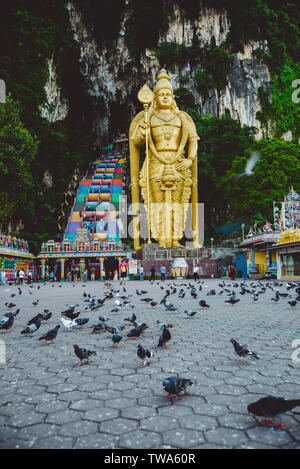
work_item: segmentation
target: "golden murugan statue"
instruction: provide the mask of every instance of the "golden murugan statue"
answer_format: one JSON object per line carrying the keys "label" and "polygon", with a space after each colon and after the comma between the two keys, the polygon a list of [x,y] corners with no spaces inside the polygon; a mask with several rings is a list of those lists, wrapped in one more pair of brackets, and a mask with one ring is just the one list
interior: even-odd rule
{"label": "golden murugan statue", "polygon": [[[192,226],[194,247],[199,247],[198,236],[197,206],[198,200],[197,171],[197,161],[198,137],[194,122],[187,113],[179,110],[174,99],[173,89],[166,71],[162,69],[157,79],[154,95],[146,84],[140,91],[138,97],[143,104],[145,110],[136,115],[130,126],[129,136],[130,150],[131,184],[133,210],[139,212],[139,186],[141,187],[141,191],[148,217],[148,243],[151,235],[159,243],[160,247],[176,247],[181,246],[179,240],[183,237],[189,201],[192,193]],[[137,216],[133,221],[134,237],[134,246],[136,250],[140,249],[139,236],[139,220]],[[140,172],[140,148],[146,144],[146,158]],[[187,157],[185,157],[185,149],[187,145]]]}

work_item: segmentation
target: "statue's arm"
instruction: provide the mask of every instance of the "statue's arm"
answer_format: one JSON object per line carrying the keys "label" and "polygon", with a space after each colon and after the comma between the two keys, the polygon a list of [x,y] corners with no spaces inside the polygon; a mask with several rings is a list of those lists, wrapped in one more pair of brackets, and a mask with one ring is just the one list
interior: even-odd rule
{"label": "statue's arm", "polygon": [[187,158],[193,161],[197,157],[198,145],[197,137],[196,136],[192,136],[189,140],[188,147],[188,156]]}

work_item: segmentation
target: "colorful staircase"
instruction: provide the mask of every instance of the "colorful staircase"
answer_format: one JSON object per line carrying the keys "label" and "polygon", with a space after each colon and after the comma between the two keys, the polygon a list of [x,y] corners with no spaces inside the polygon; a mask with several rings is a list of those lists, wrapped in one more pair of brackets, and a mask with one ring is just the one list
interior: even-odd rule
{"label": "colorful staircase", "polygon": [[123,182],[125,158],[120,152],[112,152],[102,156],[90,166],[85,176],[81,181],[70,215],[64,238],[64,240],[76,241],[84,237],[89,240],[98,239],[103,242],[115,241],[116,243],[120,242],[120,234],[116,216],[119,211],[123,188]]}

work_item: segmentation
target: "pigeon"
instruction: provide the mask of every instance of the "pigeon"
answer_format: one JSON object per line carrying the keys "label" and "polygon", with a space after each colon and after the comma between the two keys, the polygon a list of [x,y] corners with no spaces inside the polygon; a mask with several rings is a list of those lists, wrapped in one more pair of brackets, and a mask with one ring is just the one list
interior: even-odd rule
{"label": "pigeon", "polygon": [[80,314],[80,312],[75,313],[73,312],[74,310],[72,311],[68,311],[60,313],[64,316],[65,316],[71,320],[77,319]]}
{"label": "pigeon", "polygon": [[162,329],[161,330],[165,327],[170,328],[174,327],[174,323],[161,323],[160,320],[157,320],[156,323],[158,328]]}
{"label": "pigeon", "polygon": [[135,322],[137,318],[135,314],[133,313],[132,317],[130,319],[129,317],[124,319],[124,321],[128,321],[132,323],[133,323]]}
{"label": "pigeon", "polygon": [[117,312],[121,311],[121,307],[117,307],[112,310],[110,311],[113,312]]}
{"label": "pigeon", "polygon": [[141,333],[143,333],[146,328],[148,328],[149,327],[145,324],[147,323],[142,323],[141,325],[137,326],[133,329],[131,329],[127,335],[127,337],[131,338],[133,340],[137,340],[139,337]]}
{"label": "pigeon", "polygon": [[4,330],[6,334],[7,333],[11,331],[9,331],[13,325],[15,316],[14,315],[14,314],[9,312],[5,317],[0,320],[0,330]]}
{"label": "pigeon", "polygon": [[6,313],[4,313],[4,316],[10,317],[8,316],[13,315],[15,317],[19,314],[20,310],[19,308],[17,309],[13,312],[10,311]]}
{"label": "pigeon", "polygon": [[[262,398],[255,402],[250,404],[247,408],[249,412],[256,416],[263,417],[268,417],[272,419],[279,418],[280,422],[279,428],[282,429],[285,425],[281,423],[281,414],[294,409],[295,407],[300,406],[300,399],[289,400],[282,397],[268,396]],[[267,420],[263,420],[264,423],[273,423],[272,420],[265,419]]]}
{"label": "pigeon", "polygon": [[151,301],[150,304],[152,307],[155,307],[158,303],[154,301]]}
{"label": "pigeon", "polygon": [[279,301],[280,297],[279,291],[276,291],[275,296],[276,297],[271,298],[272,301],[277,302]]}
{"label": "pigeon", "polygon": [[92,355],[96,355],[98,354],[94,351],[92,351],[82,348],[81,348],[76,344],[74,345],[73,345],[76,356],[80,359],[80,363],[77,364],[77,366],[81,366],[82,365],[82,361],[86,359],[88,361],[85,363],[90,364],[90,362],[89,357]]}
{"label": "pigeon", "polygon": [[44,310],[44,313],[42,315],[42,320],[46,322],[51,318],[52,314],[51,312]]}
{"label": "pigeon", "polygon": [[209,305],[204,301],[206,300],[201,300],[200,299],[199,304],[202,308],[208,308],[211,306]]}
{"label": "pigeon", "polygon": [[153,301],[153,299],[151,298],[144,298],[140,300],[146,302],[148,303]]}
{"label": "pigeon", "polygon": [[254,174],[253,170],[255,166],[259,160],[261,156],[259,153],[255,152],[251,152],[250,158],[248,159],[246,164],[245,171],[237,176],[236,179],[238,179],[244,176],[251,176]]}
{"label": "pigeon", "polygon": [[60,318],[61,321],[66,328],[67,328],[70,332],[72,328],[78,325],[78,324],[75,323],[75,321],[67,320],[63,318]]}
{"label": "pigeon", "polygon": [[27,326],[28,325],[34,324],[37,320],[38,319],[42,319],[43,317],[41,313],[38,313],[37,315],[32,318],[32,319],[27,322]]}
{"label": "pigeon", "polygon": [[163,346],[166,350],[166,344],[171,338],[171,334],[168,327],[163,327],[162,329],[162,333],[159,339],[158,346],[159,347]]}
{"label": "pigeon", "polygon": [[[250,356],[252,358],[259,359],[258,355],[254,352],[250,351],[246,346],[239,343],[234,339],[233,338],[230,340],[234,347],[234,349],[237,355],[240,357]],[[239,359],[240,362],[246,363],[246,361],[244,360]]]}
{"label": "pigeon", "polygon": [[38,299],[32,303],[32,305],[37,306],[39,304],[39,300]]}
{"label": "pigeon", "polygon": [[239,299],[230,298],[229,300],[225,300],[225,302],[230,303],[232,306],[241,300]]}
{"label": "pigeon", "polygon": [[107,330],[106,329],[106,327],[104,323],[102,322],[94,326],[93,327],[92,333],[97,333],[103,331]]}
{"label": "pigeon", "polygon": [[149,358],[153,357],[153,353],[149,350],[144,348],[141,344],[138,344],[137,349],[137,356],[143,360],[143,364],[142,367],[149,365],[149,361],[148,363],[147,358]]}
{"label": "pigeon", "polygon": [[292,301],[288,301],[288,304],[290,304],[290,306],[294,308],[296,306],[297,302],[298,301],[294,300]]}
{"label": "pigeon", "polygon": [[116,343],[117,344],[122,340],[123,336],[120,334],[114,333],[116,334],[112,334],[113,347],[116,347]]}
{"label": "pigeon", "polygon": [[45,344],[48,342],[46,341],[51,341],[52,345],[53,344],[55,343],[53,342],[57,335],[58,331],[61,326],[59,325],[57,325],[54,329],[50,330],[45,334],[38,339],[39,340],[45,340]]}
{"label": "pigeon", "polygon": [[21,330],[21,334],[24,334],[29,336],[32,337],[32,334],[37,331],[40,327],[41,323],[41,318],[38,318],[35,323],[32,324],[27,327],[22,331]]}
{"label": "pigeon", "polygon": [[16,304],[12,303],[7,303],[6,301],[5,305],[6,307],[11,309],[12,308],[16,306]]}
{"label": "pigeon", "polygon": [[197,311],[189,311],[191,310],[187,311],[185,309],[184,313],[186,313],[188,317],[192,317],[196,315],[197,313]]}
{"label": "pigeon", "polygon": [[101,315],[99,317],[99,321],[104,322],[108,321],[109,320],[111,319],[105,316]]}
{"label": "pigeon", "polygon": [[83,327],[81,326],[85,325],[89,320],[89,318],[77,318],[73,321],[75,324],[75,325]]}
{"label": "pigeon", "polygon": [[[163,382],[163,386],[168,395],[164,396],[167,398],[170,398],[172,394],[178,395],[181,391],[187,392],[186,391],[186,387],[194,384],[191,380],[174,376],[166,378]],[[177,400],[177,398],[173,398],[173,400]]]}

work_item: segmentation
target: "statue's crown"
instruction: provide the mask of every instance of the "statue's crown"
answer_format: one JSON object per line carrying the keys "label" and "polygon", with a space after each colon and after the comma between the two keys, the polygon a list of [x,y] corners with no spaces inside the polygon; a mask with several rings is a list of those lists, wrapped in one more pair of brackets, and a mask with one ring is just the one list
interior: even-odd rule
{"label": "statue's crown", "polygon": [[155,87],[155,93],[159,93],[157,92],[161,89],[166,89],[164,88],[170,89],[173,93],[173,89],[172,86],[170,82],[170,78],[168,75],[166,70],[162,68],[157,78],[157,83]]}

